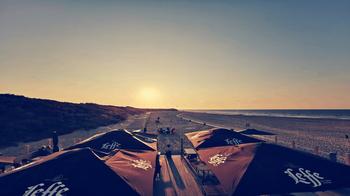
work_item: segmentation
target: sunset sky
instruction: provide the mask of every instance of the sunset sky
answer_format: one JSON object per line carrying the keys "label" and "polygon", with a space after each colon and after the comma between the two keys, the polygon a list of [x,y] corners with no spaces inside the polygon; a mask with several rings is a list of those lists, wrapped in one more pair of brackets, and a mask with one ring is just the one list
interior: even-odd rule
{"label": "sunset sky", "polygon": [[47,0],[0,0],[0,92],[72,102],[94,102],[102,104],[127,105],[138,107],[174,107],[182,109],[249,109],[350,108],[350,1],[343,0],[325,1],[321,0],[251,1],[206,1],[202,0],[172,1],[128,1],[88,0],[84,1],[66,0],[53,1]]}

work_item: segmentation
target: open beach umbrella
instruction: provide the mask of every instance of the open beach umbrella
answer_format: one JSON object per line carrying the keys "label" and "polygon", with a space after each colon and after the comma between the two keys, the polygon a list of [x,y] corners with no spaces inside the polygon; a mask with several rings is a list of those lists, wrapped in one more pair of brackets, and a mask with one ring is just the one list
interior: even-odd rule
{"label": "open beach umbrella", "polygon": [[153,195],[153,187],[156,165],[157,151],[138,151],[120,150],[113,156],[106,161],[106,164],[127,182],[133,187],[135,188],[137,192],[141,195]]}
{"label": "open beach umbrella", "polygon": [[111,152],[117,149],[121,149],[142,150],[150,150],[154,151],[156,149],[155,144],[151,143],[147,143],[134,136],[133,134],[126,130],[122,129],[118,130],[117,130],[104,133],[98,134],[87,139],[77,144],[67,148],[66,150],[78,148],[90,147],[91,148],[99,154],[100,156],[104,154],[106,155]]}
{"label": "open beach umbrella", "polygon": [[246,136],[237,132],[236,131],[222,128],[213,128],[215,129],[211,129],[202,131],[193,132],[185,134],[186,136],[195,148],[198,149],[213,147],[224,146],[230,146],[242,144],[247,143],[249,143],[264,142],[261,140]]}
{"label": "open beach umbrella", "polygon": [[119,176],[94,154],[91,149],[85,148],[59,152],[49,155],[29,164],[16,169],[0,176],[0,195],[8,196],[13,195],[22,195],[26,196],[37,195],[95,195],[138,195],[136,191],[121,177]]}
{"label": "open beach umbrella", "polygon": [[240,131],[239,132],[239,133],[247,135],[274,135],[274,134],[269,132],[255,129],[249,128],[251,129],[247,129]]}
{"label": "open beach umbrella", "polygon": [[254,143],[252,144],[243,144],[238,146],[226,147],[216,147],[198,150],[199,157],[211,170],[219,180],[227,192],[233,195],[251,195],[274,194],[279,194],[301,192],[313,192],[338,189],[350,187],[350,167],[342,164],[330,161],[321,157],[292,149],[272,144],[264,143]]}

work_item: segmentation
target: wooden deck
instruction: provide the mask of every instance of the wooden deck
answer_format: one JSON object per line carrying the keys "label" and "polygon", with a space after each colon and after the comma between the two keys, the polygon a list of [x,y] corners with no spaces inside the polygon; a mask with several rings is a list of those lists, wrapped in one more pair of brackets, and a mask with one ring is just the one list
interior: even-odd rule
{"label": "wooden deck", "polygon": [[182,195],[186,196],[191,195],[203,195],[203,193],[200,186],[197,182],[196,180],[187,166],[185,161],[182,159],[180,155],[173,155],[171,158],[167,159],[169,165],[172,170],[173,177],[176,179],[175,188],[177,195]]}
{"label": "wooden deck", "polygon": [[170,174],[171,176],[171,170],[169,170],[168,164],[164,155],[161,155],[159,159],[160,159],[161,169],[160,175],[160,179],[155,181],[154,194],[154,195],[165,196],[174,196],[176,195],[172,180],[171,179]]}
{"label": "wooden deck", "polygon": [[184,161],[182,160],[180,155],[174,155],[170,158],[166,158],[164,155],[160,156],[161,170],[161,176],[160,180],[156,181],[155,186],[155,195],[174,195],[181,196],[194,195],[198,196],[203,195],[200,185],[199,185]]}

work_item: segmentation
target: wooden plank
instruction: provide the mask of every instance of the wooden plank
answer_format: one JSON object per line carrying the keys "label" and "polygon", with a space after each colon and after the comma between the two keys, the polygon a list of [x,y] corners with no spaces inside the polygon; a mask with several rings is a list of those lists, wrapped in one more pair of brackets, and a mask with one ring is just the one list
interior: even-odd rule
{"label": "wooden plank", "polygon": [[159,159],[160,159],[161,170],[160,175],[160,179],[155,181],[154,195],[167,196],[174,196],[176,195],[174,187],[170,177],[170,171],[166,161],[164,155],[161,155]]}
{"label": "wooden plank", "polygon": [[203,194],[200,187],[192,174],[187,166],[184,160],[182,160],[180,155],[173,155],[171,159],[168,159],[168,161],[169,165],[172,170],[172,174],[177,182],[173,183],[176,191],[177,195],[182,195],[186,196],[191,195],[203,195]]}

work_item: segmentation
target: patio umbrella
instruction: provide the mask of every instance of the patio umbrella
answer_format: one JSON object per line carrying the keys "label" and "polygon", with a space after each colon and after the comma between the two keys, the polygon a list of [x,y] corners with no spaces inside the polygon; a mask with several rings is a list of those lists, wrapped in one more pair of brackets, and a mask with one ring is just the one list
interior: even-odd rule
{"label": "patio umbrella", "polygon": [[185,134],[186,136],[195,148],[198,149],[213,147],[222,146],[230,146],[242,144],[247,143],[249,143],[264,142],[261,140],[246,136],[237,132],[236,131],[222,128],[216,128],[214,129],[209,129],[209,130],[193,132]]}
{"label": "patio umbrella", "polygon": [[105,155],[115,150],[116,149],[120,149],[143,150],[149,150],[153,151],[157,148],[155,148],[155,144],[152,144],[144,142],[133,135],[133,134],[126,130],[122,129],[118,130],[117,130],[104,133],[98,134],[87,139],[77,144],[67,148],[66,150],[78,148],[90,147],[91,148],[95,151],[99,153],[100,156]]}
{"label": "patio umbrella", "polygon": [[133,187],[135,188],[137,192],[141,195],[153,195],[153,185],[155,173],[156,165],[157,151],[138,151],[120,150],[113,156],[106,161],[106,164],[127,182]]}
{"label": "patio umbrella", "polygon": [[251,144],[242,144],[237,147],[233,146],[229,147],[216,147],[198,150],[199,157],[211,170],[216,176],[227,192],[233,195],[251,195],[274,194],[279,194],[299,192],[312,192],[329,190],[350,187],[350,167],[339,163],[333,162],[323,158],[310,154],[292,149],[272,144],[262,143],[253,143]]}
{"label": "patio umbrella", "polygon": [[255,129],[244,129],[246,130],[239,131],[239,133],[247,135],[274,135],[274,134],[269,132]]}
{"label": "patio umbrella", "polygon": [[22,195],[26,196],[35,195],[119,195],[122,193],[125,195],[137,195],[137,193],[133,187],[128,184],[125,180],[114,172],[89,149],[85,148],[86,149],[77,149],[69,151],[61,151],[42,158],[34,162],[11,171],[0,176],[0,195]]}

